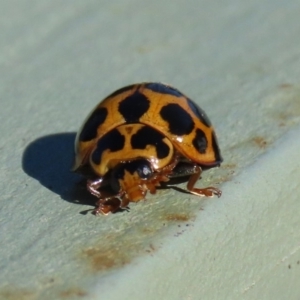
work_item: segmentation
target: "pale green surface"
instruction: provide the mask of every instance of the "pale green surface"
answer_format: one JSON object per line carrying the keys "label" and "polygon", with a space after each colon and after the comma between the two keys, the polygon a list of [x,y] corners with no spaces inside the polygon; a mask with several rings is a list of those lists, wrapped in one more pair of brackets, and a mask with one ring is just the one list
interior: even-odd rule
{"label": "pale green surface", "polygon": [[[0,180],[0,242],[0,299],[58,299],[62,298],[113,299],[152,299],[158,297],[164,299],[300,299],[300,258],[299,177],[299,131],[291,129],[300,124],[300,2],[295,0],[281,1],[191,1],[48,1],[2,1],[0,5],[0,95],[1,99]],[[91,109],[106,95],[124,85],[142,81],[160,81],[170,83],[195,100],[207,113],[216,128],[225,162],[221,168],[205,174],[198,186],[225,182],[222,198],[207,200],[169,190],[149,197],[147,202],[131,205],[131,212],[98,218],[78,213],[92,206],[71,203],[86,197],[80,188],[74,191],[73,187],[78,178],[67,171],[71,165],[74,133]]]}

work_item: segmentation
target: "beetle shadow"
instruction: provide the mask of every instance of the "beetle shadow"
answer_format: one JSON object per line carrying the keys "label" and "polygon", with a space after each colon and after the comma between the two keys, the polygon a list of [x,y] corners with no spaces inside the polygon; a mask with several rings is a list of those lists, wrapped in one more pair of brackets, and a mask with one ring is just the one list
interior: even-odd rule
{"label": "beetle shadow", "polygon": [[71,172],[71,169],[74,157],[74,147],[75,133],[60,133],[42,137],[37,139],[29,144],[24,151],[22,159],[22,167],[25,173],[39,181],[43,186],[57,194],[64,200],[69,202],[95,206],[95,199],[86,189],[86,179],[79,175]]}
{"label": "beetle shadow", "polygon": [[161,182],[159,187],[156,188],[159,190],[165,190],[172,189],[183,194],[191,194],[187,189],[180,187],[179,187],[175,185],[185,183],[188,181],[189,177],[187,176],[182,176],[184,177],[170,178],[171,179],[167,182]]}
{"label": "beetle shadow", "polygon": [[[95,206],[96,198],[87,191],[86,184],[86,178],[78,174],[71,171],[74,157],[74,142],[76,133],[59,133],[41,137],[30,143],[23,152],[22,163],[22,167],[25,173],[37,180],[45,187],[58,195],[64,200],[72,203]],[[163,183],[156,189],[172,189],[189,194],[189,192],[179,187],[172,185],[185,182],[187,178],[173,178],[167,183]],[[84,211],[80,213],[85,215],[89,210]]]}

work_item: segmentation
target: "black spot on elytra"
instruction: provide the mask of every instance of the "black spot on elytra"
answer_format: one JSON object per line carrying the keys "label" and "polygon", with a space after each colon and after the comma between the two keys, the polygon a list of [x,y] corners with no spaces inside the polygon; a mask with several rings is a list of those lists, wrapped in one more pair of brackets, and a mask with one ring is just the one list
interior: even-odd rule
{"label": "black spot on elytra", "polygon": [[209,127],[211,126],[211,123],[205,112],[195,103],[191,100],[192,99],[187,98],[187,102],[190,108],[202,123]]}
{"label": "black spot on elytra", "polygon": [[176,97],[180,97],[183,96],[181,92],[174,88],[161,83],[148,83],[144,85],[146,86],[145,87],[155,92],[163,94],[167,94],[172,95]]}
{"label": "black spot on elytra", "polygon": [[215,155],[215,159],[217,163],[221,163],[223,161],[220,151],[217,141],[217,139],[215,134],[213,131],[212,136],[212,145]]}
{"label": "black spot on elytra", "polygon": [[125,137],[116,129],[114,129],[106,134],[98,141],[97,146],[93,153],[92,154],[92,161],[96,164],[100,164],[102,155],[105,150],[109,150],[113,152],[121,150],[124,146],[125,142]]}
{"label": "black spot on elytra", "polygon": [[161,117],[169,124],[169,130],[172,134],[177,135],[186,135],[192,132],[192,131],[194,127],[194,122],[191,116],[182,108],[177,104],[172,103],[162,107],[162,108],[160,112]]}
{"label": "black spot on elytra", "polygon": [[193,140],[193,145],[199,153],[204,154],[206,152],[207,146],[207,140],[205,134],[202,130],[198,129],[196,131],[196,135],[194,139]]}
{"label": "black spot on elytra", "polygon": [[170,151],[169,146],[162,140],[165,138],[162,134],[148,126],[143,126],[138,132],[133,135],[132,134],[131,143],[132,148],[137,149],[145,149],[147,145],[154,145],[156,149],[157,153],[157,157],[160,159],[167,157]]}
{"label": "black spot on elytra", "polygon": [[97,109],[90,115],[90,116],[84,125],[80,133],[79,140],[85,142],[85,141],[89,141],[93,139],[97,136],[97,130],[100,125],[103,124],[106,118],[108,113],[106,108],[102,107]]}
{"label": "black spot on elytra", "polygon": [[150,106],[150,102],[148,98],[144,95],[137,91],[135,93],[126,98],[122,101],[120,102],[118,110],[119,110],[120,114],[123,116],[127,123],[134,123],[138,122],[141,116],[148,110]]}
{"label": "black spot on elytra", "polygon": [[129,85],[119,89],[114,92],[107,97],[107,98],[111,98],[116,96],[126,91],[133,89],[133,87],[136,85],[134,84],[130,85]]}

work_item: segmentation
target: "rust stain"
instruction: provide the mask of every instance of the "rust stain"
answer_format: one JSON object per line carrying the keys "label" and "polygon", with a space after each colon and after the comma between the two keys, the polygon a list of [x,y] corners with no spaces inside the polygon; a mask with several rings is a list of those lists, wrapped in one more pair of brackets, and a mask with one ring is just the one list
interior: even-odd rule
{"label": "rust stain", "polygon": [[271,143],[269,142],[265,139],[266,138],[259,136],[257,136],[253,138],[252,139],[251,141],[257,146],[262,149],[264,149]]}
{"label": "rust stain", "polygon": [[231,181],[235,172],[236,171],[232,170],[228,172],[219,178],[218,179],[216,183],[216,184],[220,184],[226,182]]}
{"label": "rust stain", "polygon": [[83,249],[79,253],[79,259],[84,261],[88,266],[89,271],[94,272],[103,272],[115,269],[121,268],[129,263],[138,256],[147,254],[151,255],[156,251],[156,247],[153,246],[151,239],[154,235],[165,227],[165,221],[176,222],[186,222],[195,217],[194,214],[190,214],[183,212],[179,213],[168,213],[162,216],[161,215],[157,221],[161,224],[157,228],[141,227],[137,234],[141,236],[137,239],[133,239],[131,234],[127,234],[126,229],[125,231],[121,231],[115,234],[111,234],[111,233],[101,237],[101,242]]}
{"label": "rust stain", "polygon": [[191,215],[190,215],[186,213],[169,213],[171,214],[166,214],[164,217],[165,220],[167,221],[171,221],[186,222],[190,220],[195,216]]}
{"label": "rust stain", "polygon": [[0,290],[0,299],[7,300],[32,300],[37,299],[37,295],[33,292],[27,289],[9,286],[10,287],[5,287]]}
{"label": "rust stain", "polygon": [[157,232],[157,228],[148,227],[144,227],[141,229],[141,233],[148,235],[153,235]]}
{"label": "rust stain", "polygon": [[102,245],[87,248],[82,251],[82,257],[88,261],[91,267],[92,271],[96,271],[95,272],[108,270],[121,267],[129,263],[132,259],[132,255],[130,255],[134,250],[137,251],[133,246],[128,243],[122,244],[122,247],[113,247],[113,245],[107,246],[109,245],[105,243],[102,248]]}
{"label": "rust stain", "polygon": [[288,83],[283,83],[279,85],[279,88],[284,89],[288,89],[293,87],[293,85]]}
{"label": "rust stain", "polygon": [[54,285],[55,283],[56,285],[57,280],[53,277],[47,277],[45,278],[44,278],[40,280],[41,284],[45,287],[49,287]]}
{"label": "rust stain", "polygon": [[83,297],[88,295],[88,293],[83,290],[79,288],[71,288],[66,290],[65,290],[61,292],[60,293],[61,298],[68,298],[76,296],[79,297]]}
{"label": "rust stain", "polygon": [[136,51],[140,54],[145,54],[159,49],[164,48],[169,45],[166,44],[168,43],[162,42],[164,43],[147,45],[142,45],[138,47],[136,47]]}
{"label": "rust stain", "polygon": [[149,246],[152,251],[154,252],[156,250],[154,246],[152,245],[154,244],[150,244]]}
{"label": "rust stain", "polygon": [[[129,263],[135,258],[146,253],[151,254],[156,250],[151,242],[151,238],[158,232],[164,228],[163,220],[159,220],[160,224],[157,228],[147,227],[145,225],[137,228],[135,235],[128,233],[126,228],[120,231],[102,236],[100,241],[97,244],[86,247],[79,252],[79,259],[84,261],[85,265],[87,264],[89,271],[94,272],[102,272],[120,268]],[[138,238],[135,238],[137,234]]]}
{"label": "rust stain", "polygon": [[283,121],[287,121],[290,117],[290,115],[289,114],[285,112],[282,112],[278,114],[278,118],[279,120],[285,122]]}
{"label": "rust stain", "polygon": [[156,249],[153,245],[153,244],[150,243],[149,246],[148,250],[147,248],[146,251],[148,253],[152,253],[156,251]]}
{"label": "rust stain", "polygon": [[88,273],[100,273],[109,271],[119,269],[131,263],[135,258],[147,255],[153,255],[157,250],[157,246],[153,242],[153,238],[161,231],[165,230],[166,226],[182,222],[191,223],[195,217],[195,210],[189,211],[191,210],[189,206],[184,206],[178,211],[170,211],[170,210],[159,213],[153,213],[153,217],[150,222],[145,224],[143,218],[134,221],[136,225],[133,229],[127,226],[121,227],[117,232],[113,231],[109,232],[104,235],[94,244],[87,245],[80,249],[77,255],[77,259],[84,265],[85,269]]}
{"label": "rust stain", "polygon": [[280,127],[285,127],[286,125],[286,123],[285,122],[281,122],[277,125]]}
{"label": "rust stain", "polygon": [[143,227],[142,230],[137,233],[141,237],[137,239],[133,239],[131,235],[123,231],[115,234],[108,234],[107,236],[103,236],[100,242],[94,246],[88,247],[82,250],[79,254],[79,259],[85,261],[88,265],[90,272],[102,272],[120,268],[131,262],[135,258],[138,256],[147,254],[152,255],[156,250],[151,241],[152,236],[163,228],[163,223],[160,227],[156,228]]}
{"label": "rust stain", "polygon": [[145,54],[152,51],[153,49],[150,47],[146,47],[140,46],[136,48],[137,52],[141,54]]}
{"label": "rust stain", "polygon": [[[294,125],[298,121],[294,118],[298,118],[300,114],[300,100],[299,102],[300,94],[300,86],[295,86],[291,84],[285,83],[282,84],[278,86],[282,89],[281,101],[280,106],[277,107],[276,111],[272,112],[272,117],[278,120],[279,122],[279,127],[283,127],[289,125]],[[278,111],[282,111],[279,114]]]}
{"label": "rust stain", "polygon": [[223,164],[220,166],[224,169],[233,169],[237,167],[237,164],[235,163],[225,163],[227,164]]}

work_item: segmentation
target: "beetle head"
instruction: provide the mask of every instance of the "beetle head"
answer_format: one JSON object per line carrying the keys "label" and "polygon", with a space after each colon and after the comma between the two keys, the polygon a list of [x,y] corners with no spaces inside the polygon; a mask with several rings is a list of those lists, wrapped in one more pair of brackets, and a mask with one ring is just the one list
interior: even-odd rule
{"label": "beetle head", "polygon": [[121,190],[125,192],[125,197],[131,202],[136,202],[140,200],[144,199],[148,189],[147,184],[147,180],[152,177],[153,171],[150,162],[145,159],[138,159],[131,161],[118,164],[114,169],[111,176],[112,176],[111,183],[114,190],[119,192]]}

